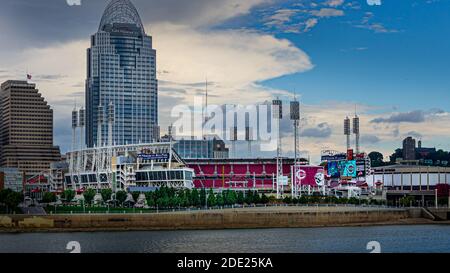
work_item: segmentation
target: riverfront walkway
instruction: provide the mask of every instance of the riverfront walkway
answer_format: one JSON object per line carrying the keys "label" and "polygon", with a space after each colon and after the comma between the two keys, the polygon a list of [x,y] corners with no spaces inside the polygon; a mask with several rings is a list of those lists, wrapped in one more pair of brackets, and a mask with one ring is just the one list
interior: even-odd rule
{"label": "riverfront walkway", "polygon": [[202,210],[172,211],[160,212],[163,213],[179,213],[183,214],[200,213],[217,213],[221,211],[226,212],[230,212],[243,213],[247,212],[254,213],[285,213],[308,212],[332,213],[335,212],[354,212],[377,211],[405,211],[405,209],[401,208],[380,207],[362,206],[317,206],[311,205],[309,206],[278,206],[256,207],[247,207],[216,209],[218,208],[213,209],[205,210],[207,209]]}

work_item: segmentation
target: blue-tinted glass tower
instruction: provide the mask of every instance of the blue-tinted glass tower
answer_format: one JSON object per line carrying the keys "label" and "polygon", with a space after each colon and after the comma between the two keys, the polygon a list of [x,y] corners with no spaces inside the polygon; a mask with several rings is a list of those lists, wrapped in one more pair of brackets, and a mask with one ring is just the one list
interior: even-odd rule
{"label": "blue-tinted glass tower", "polygon": [[[156,52],[152,46],[152,37],[146,34],[138,12],[130,0],[111,0],[104,13],[97,33],[91,37],[91,46],[87,51],[86,111],[86,143],[88,147],[99,146],[108,143],[108,122],[102,122],[103,117],[107,117],[109,112],[108,108],[113,108],[114,117],[112,123],[112,145],[119,145],[145,143],[152,142],[159,136],[158,119],[158,89],[156,75]],[[98,135],[100,129],[102,135]]]}

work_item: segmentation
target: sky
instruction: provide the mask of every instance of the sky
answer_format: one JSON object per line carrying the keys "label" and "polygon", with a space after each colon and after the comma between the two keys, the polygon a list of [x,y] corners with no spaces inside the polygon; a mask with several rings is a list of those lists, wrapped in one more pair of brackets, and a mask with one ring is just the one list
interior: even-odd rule
{"label": "sky", "polygon": [[[263,103],[279,96],[286,103],[295,95],[300,98],[302,106],[301,137],[301,155],[311,157],[314,164],[318,162],[321,150],[328,149],[344,151],[343,120],[346,116],[353,116],[356,110],[361,119],[362,151],[381,151],[386,157],[400,146],[403,138],[409,135],[422,140],[425,146],[450,150],[450,79],[449,75],[450,49],[450,0],[244,0],[132,0],[139,12],[147,33],[152,36],[157,55],[161,129],[163,133],[171,122],[170,113],[174,106],[182,104],[192,105],[194,96],[203,94],[205,78],[209,79],[210,104],[238,103],[245,104]],[[0,14],[0,82],[10,79],[25,79],[26,74],[30,73],[41,92],[54,110],[55,144],[61,147],[62,152],[67,152],[71,142],[70,113],[75,104],[79,106],[84,104],[84,83],[86,76],[86,53],[90,36],[96,32],[104,9],[109,0],[2,0]],[[289,120],[283,121],[283,150],[287,156],[292,154],[292,132]],[[275,156],[271,153],[264,156]]]}

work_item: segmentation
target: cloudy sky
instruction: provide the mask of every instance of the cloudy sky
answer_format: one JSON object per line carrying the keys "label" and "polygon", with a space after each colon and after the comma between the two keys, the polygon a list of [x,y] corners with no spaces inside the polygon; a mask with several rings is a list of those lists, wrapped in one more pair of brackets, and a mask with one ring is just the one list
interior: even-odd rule
{"label": "cloudy sky", "polygon": [[[210,103],[218,104],[229,103],[250,104],[270,100],[278,96],[287,102],[294,92],[302,100],[302,151],[316,162],[322,149],[344,150],[343,119],[354,114],[355,106],[361,118],[362,146],[366,152],[376,150],[388,155],[401,145],[401,141],[407,134],[422,139],[425,145],[450,150],[450,67],[450,29],[449,0],[382,0],[380,5],[369,5],[366,0],[162,0],[133,0],[145,24],[147,34],[152,36],[157,54],[160,101],[160,123],[163,132],[170,123],[169,114],[176,104],[192,104],[193,96],[202,94],[205,79],[210,80]],[[55,115],[55,141],[65,153],[70,145],[70,112],[74,105],[84,105],[84,82],[86,75],[86,52],[91,34],[95,33],[108,0],[1,0],[0,19],[0,81],[11,79],[24,79],[27,72],[33,75],[33,80],[54,109]],[[289,153],[292,141],[291,134],[288,130],[283,141],[285,151]],[[290,128],[285,120],[285,129]]]}

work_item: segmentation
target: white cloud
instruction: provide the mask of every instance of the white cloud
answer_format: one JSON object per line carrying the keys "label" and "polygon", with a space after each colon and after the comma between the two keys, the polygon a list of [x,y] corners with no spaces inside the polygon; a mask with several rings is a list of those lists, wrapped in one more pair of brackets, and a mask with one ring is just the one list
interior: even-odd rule
{"label": "white cloud", "polygon": [[306,32],[313,28],[314,27],[318,24],[318,19],[316,18],[309,18],[305,23],[305,27],[304,31]]}
{"label": "white cloud", "polygon": [[232,18],[247,14],[254,8],[260,5],[273,2],[273,0],[194,0],[189,1],[171,0],[157,0],[149,1],[145,0],[140,6],[142,6],[144,11],[140,12],[148,11],[150,23],[171,23],[180,24],[193,27],[194,28],[208,28]]}
{"label": "white cloud", "polygon": [[[33,76],[32,82],[36,82],[41,92],[49,102],[53,102],[68,99],[74,92],[84,91],[84,86],[80,88],[75,86],[81,82],[84,82],[86,73],[85,69],[86,65],[86,49],[89,44],[89,40],[83,41],[76,41],[60,44],[45,48],[32,48],[4,60],[3,64],[8,68],[9,73],[8,78],[0,78],[0,80],[15,79],[24,80],[27,72]],[[53,103],[52,108],[59,108],[59,104]]]}
{"label": "white cloud", "polygon": [[265,23],[266,26],[282,26],[286,23],[291,21],[292,16],[296,14],[297,12],[296,10],[290,9],[281,9],[274,12],[276,13],[272,15],[268,18],[268,22]]}
{"label": "white cloud", "polygon": [[[181,19],[175,22],[169,20],[148,24],[147,32],[153,36],[154,46],[158,51],[157,57],[160,85],[160,112],[162,131],[169,124],[166,122],[168,110],[177,103],[191,103],[192,96],[202,91],[203,87],[200,83],[204,82],[206,77],[212,82],[210,89],[210,102],[218,104],[227,103],[249,104],[269,100],[276,94],[288,94],[282,90],[274,90],[260,86],[258,82],[285,75],[310,70],[313,65],[307,54],[287,40],[279,39],[274,36],[246,30],[212,30],[208,24],[217,24],[233,17],[248,13],[253,6],[269,2],[269,0],[229,1],[205,1],[207,7],[188,15],[180,13]],[[2,56],[1,69],[17,78],[24,78],[27,68],[30,73],[34,74],[38,87],[55,111],[55,120],[61,127],[66,125],[70,134],[70,111],[76,98],[78,104],[84,103],[83,95],[86,65],[86,49],[89,45],[89,32],[84,41],[75,41],[39,49],[31,49],[16,55]],[[345,151],[345,138],[342,134],[342,123],[344,117],[351,114],[354,105],[338,103],[324,103],[320,105],[307,105],[303,107],[306,124],[310,129],[326,122],[332,135],[319,141],[313,138],[302,138],[302,149],[309,151],[311,155],[317,156],[324,147]],[[375,148],[388,155],[394,148],[400,145],[400,138],[392,133],[394,129],[402,133],[414,131],[426,131],[426,137],[448,138],[448,128],[441,125],[450,123],[450,117],[447,113],[435,115],[422,124],[401,124],[396,127],[380,128],[369,122],[380,115],[369,114],[371,107],[362,105],[357,107],[361,113],[361,133],[380,138],[379,147],[364,145],[365,150]],[[324,8],[316,11],[315,17],[309,18],[302,26],[305,31],[314,27],[322,17],[343,16],[342,10]],[[56,134],[56,144],[68,146],[67,140],[70,136]],[[290,13],[285,11],[275,18],[281,21],[290,19]],[[293,141],[283,140],[290,145],[283,150],[289,150]],[[0,81],[6,79],[0,72]],[[370,24],[371,15],[365,23]],[[0,23],[0,30],[5,26]]]}
{"label": "white cloud", "polygon": [[[312,68],[312,63],[306,54],[287,40],[279,39],[269,35],[243,30],[203,31],[197,30],[184,26],[169,24],[153,24],[152,33],[154,40],[154,46],[157,50],[158,70],[165,72],[157,75],[161,82],[160,97],[165,97],[161,107],[160,112],[166,113],[168,108],[173,107],[177,103],[191,103],[190,99],[202,88],[192,83],[205,82],[206,75],[213,84],[210,88],[211,103],[236,103],[249,104],[258,101],[270,100],[273,93],[281,93],[285,91],[266,89],[257,82],[284,75],[304,71]],[[39,49],[30,49],[18,55],[3,62],[5,67],[1,69],[12,73],[9,78],[25,79],[26,70],[34,75],[33,79],[54,110],[55,114],[55,120],[65,119],[69,120],[70,112],[75,102],[79,105],[84,104],[83,85],[86,75],[86,49],[89,45],[89,40],[66,43]],[[174,88],[183,92],[168,94],[163,94],[166,88]],[[163,128],[168,125],[167,120],[167,115],[161,115],[161,124]],[[63,136],[56,136],[56,141],[60,146],[68,143],[59,143],[60,139],[67,139]],[[59,122],[59,126],[65,123]]]}
{"label": "white cloud", "polygon": [[318,17],[339,17],[344,15],[344,13],[342,10],[331,8],[322,8],[319,10],[315,10],[311,11],[311,14]]}
{"label": "white cloud", "polygon": [[80,6],[82,4],[81,0],[66,0],[66,3],[70,6]]}
{"label": "white cloud", "polygon": [[[160,80],[172,83],[170,87],[186,88],[186,84],[204,82],[206,77],[215,84],[211,93],[218,95],[222,101],[255,102],[255,99],[270,99],[270,90],[258,86],[258,82],[284,75],[305,71],[312,68],[312,63],[306,54],[287,40],[279,39],[269,35],[243,30],[210,31],[206,32],[199,31],[182,26],[177,26],[169,24],[153,25],[155,47],[158,51],[158,69],[168,72],[160,75]],[[193,86],[188,91],[186,97],[192,96],[198,87]]]}
{"label": "white cloud", "polygon": [[328,6],[333,7],[337,7],[343,4],[344,2],[344,0],[328,0],[327,3]]}
{"label": "white cloud", "polygon": [[356,24],[356,27],[359,28],[368,29],[373,31],[376,33],[395,33],[399,31],[395,29],[390,29],[386,27],[381,23],[377,22],[373,22],[375,17],[374,13],[372,12],[366,12],[364,16],[359,24]]}

